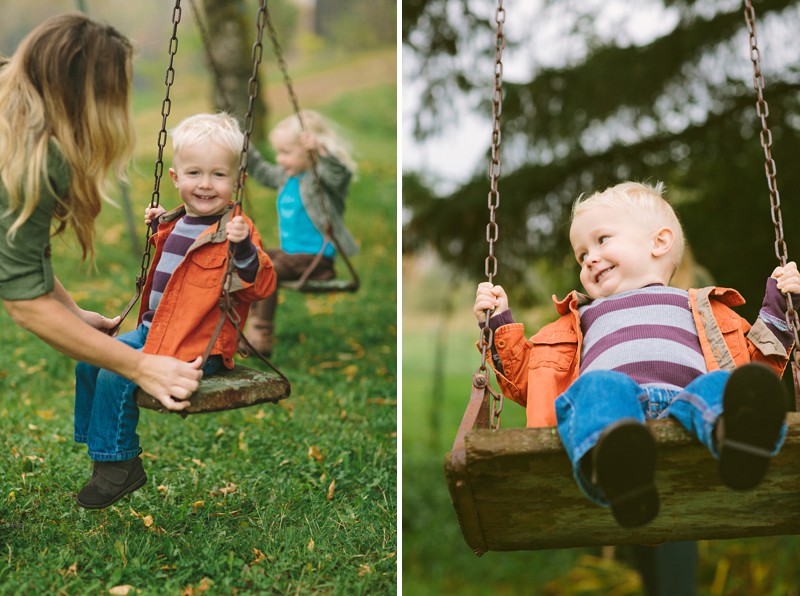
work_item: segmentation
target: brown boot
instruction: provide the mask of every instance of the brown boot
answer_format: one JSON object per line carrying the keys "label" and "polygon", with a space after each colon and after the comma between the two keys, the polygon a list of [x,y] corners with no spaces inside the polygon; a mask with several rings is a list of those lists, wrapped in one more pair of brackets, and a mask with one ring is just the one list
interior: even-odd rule
{"label": "brown boot", "polygon": [[92,478],[79,492],[77,496],[77,501],[80,506],[89,509],[100,509],[108,507],[124,496],[133,492],[145,484],[147,479],[141,460],[138,456],[128,460],[111,462],[99,461],[94,462]]}
{"label": "brown boot", "polygon": [[[268,358],[272,355],[274,322],[256,317],[251,317],[248,324],[245,332],[245,336],[252,346],[256,350],[264,357]],[[239,352],[244,355],[249,355],[250,351],[244,341],[239,341]]]}

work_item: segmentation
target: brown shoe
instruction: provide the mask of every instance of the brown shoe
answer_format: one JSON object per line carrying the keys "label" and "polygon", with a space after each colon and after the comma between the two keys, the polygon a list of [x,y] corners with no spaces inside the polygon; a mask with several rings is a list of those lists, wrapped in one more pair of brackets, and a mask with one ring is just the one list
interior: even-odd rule
{"label": "brown shoe", "polygon": [[715,431],[719,453],[718,469],[722,482],[731,488],[739,490],[751,489],[757,486],[766,474],[774,450],[780,437],[786,416],[786,401],[783,386],[778,376],[768,367],[759,363],[751,363],[735,369],[728,380],[723,393],[723,411],[718,421]]}
{"label": "brown shoe", "polygon": [[[255,350],[256,350],[263,356],[267,358],[271,356],[273,347],[273,335],[274,325],[273,321],[252,317],[251,318],[245,332],[245,336]],[[240,354],[246,357],[250,355],[250,351],[245,342],[240,341],[238,349]]]}
{"label": "brown shoe", "polygon": [[124,461],[95,461],[91,480],[80,490],[77,496],[77,501],[80,506],[89,509],[101,509],[109,506],[124,496],[133,492],[145,484],[147,479],[141,460],[138,456]]}

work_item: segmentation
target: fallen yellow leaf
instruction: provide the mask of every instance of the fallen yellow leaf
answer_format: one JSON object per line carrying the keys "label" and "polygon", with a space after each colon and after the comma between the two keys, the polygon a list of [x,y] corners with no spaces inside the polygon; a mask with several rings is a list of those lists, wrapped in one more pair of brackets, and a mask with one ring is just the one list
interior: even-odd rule
{"label": "fallen yellow leaf", "polygon": [[308,458],[312,458],[321,463],[324,459],[322,454],[320,450],[317,446],[313,445],[309,447],[308,454]]}
{"label": "fallen yellow leaf", "polygon": [[236,492],[238,488],[236,484],[228,482],[225,487],[223,487],[218,490],[223,494],[232,494]]}
{"label": "fallen yellow leaf", "polygon": [[393,399],[379,398],[369,398],[366,400],[368,404],[383,405],[388,405],[395,406],[397,405],[397,401]]}
{"label": "fallen yellow leaf", "polygon": [[358,366],[354,364],[346,367],[341,371],[347,378],[349,382],[352,382],[355,377],[358,373]]}
{"label": "fallen yellow leaf", "polygon": [[263,552],[256,548],[252,548],[254,555],[255,553],[255,558],[251,563],[251,565],[254,565],[266,559],[266,557]]}

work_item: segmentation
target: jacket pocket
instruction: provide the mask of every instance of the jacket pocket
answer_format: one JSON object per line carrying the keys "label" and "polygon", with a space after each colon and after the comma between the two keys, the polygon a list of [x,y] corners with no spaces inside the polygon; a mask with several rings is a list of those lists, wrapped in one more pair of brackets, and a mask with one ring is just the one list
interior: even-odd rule
{"label": "jacket pocket", "polygon": [[577,334],[565,331],[543,335],[537,335],[531,338],[532,346],[529,362],[529,368],[533,369],[543,367],[552,369],[561,372],[566,372],[574,365],[577,355]]}
{"label": "jacket pocket", "polygon": [[194,286],[206,288],[217,286],[221,287],[222,281],[224,277],[227,257],[222,254],[210,254],[201,252],[199,253],[191,253],[188,257],[186,265],[187,269],[185,279],[186,283]]}
{"label": "jacket pocket", "polygon": [[718,325],[723,337],[725,343],[734,361],[739,362],[748,354],[747,343],[738,318],[734,317],[727,317],[718,319]]}

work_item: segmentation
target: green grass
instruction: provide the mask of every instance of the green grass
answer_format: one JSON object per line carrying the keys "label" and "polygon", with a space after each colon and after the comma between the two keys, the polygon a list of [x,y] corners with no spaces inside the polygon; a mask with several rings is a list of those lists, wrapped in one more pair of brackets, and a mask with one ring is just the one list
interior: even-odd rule
{"label": "green grass", "polygon": [[[458,594],[463,595],[496,594],[567,595],[643,594],[643,589],[630,547],[617,547],[614,558],[603,558],[599,548],[568,549],[530,552],[490,552],[477,559],[462,538],[445,481],[443,462],[445,453],[450,449],[470,394],[472,375],[480,366],[480,355],[475,346],[479,333],[471,310],[477,278],[473,284],[453,282],[440,268],[426,266],[425,258],[404,263],[403,292],[403,395],[402,399],[403,503],[403,592],[418,595]],[[740,540],[700,541],[697,590],[700,595],[796,594],[800,576],[798,565],[800,537],[786,536]],[[506,399],[502,420],[503,427],[524,427],[524,409]],[[517,319],[532,324],[537,313],[514,312]],[[445,318],[440,311],[449,302],[453,314]]]}
{"label": "green grass", "polygon": [[[352,185],[346,219],[363,250],[352,259],[363,283],[357,294],[309,295],[283,291],[277,316],[276,347],[272,362],[290,378],[293,395],[281,404],[189,417],[143,411],[139,427],[149,481],[143,488],[106,510],[90,512],[77,507],[73,496],[88,478],[91,464],[84,447],[72,442],[73,362],[12,324],[4,310],[0,309],[0,542],[0,594],[94,594],[128,584],[140,594],[242,594],[287,593],[394,594],[397,571],[396,401],[397,369],[396,265],[395,88],[387,86],[342,95],[329,106],[309,105],[342,116],[357,114],[355,147],[363,155],[360,179]],[[60,279],[81,305],[111,315],[119,312],[131,297],[141,255],[131,252],[121,210],[106,205],[98,221],[97,263],[94,273],[78,262],[74,243],[54,242],[54,267]],[[249,183],[247,206],[267,241],[276,238],[274,193]],[[131,188],[136,218],[152,193],[152,162],[142,158]],[[178,201],[170,184],[162,184],[162,203],[171,208]],[[122,327],[126,331],[136,323],[133,313]],[[209,109],[199,101],[183,109]]]}

